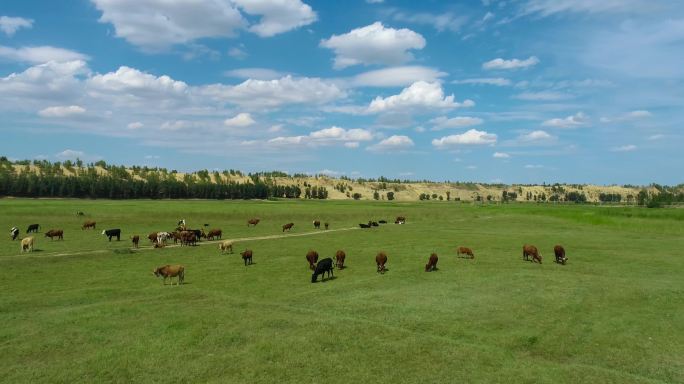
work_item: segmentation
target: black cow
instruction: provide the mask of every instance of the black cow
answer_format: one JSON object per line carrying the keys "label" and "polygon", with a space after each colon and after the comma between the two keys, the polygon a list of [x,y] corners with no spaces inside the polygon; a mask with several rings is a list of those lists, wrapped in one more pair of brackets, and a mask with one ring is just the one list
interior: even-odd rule
{"label": "black cow", "polygon": [[369,228],[372,226],[369,224],[359,224],[359,227],[362,228]]}
{"label": "black cow", "polygon": [[[333,267],[333,262],[332,258],[326,258],[319,261],[313,274],[312,273],[311,282],[314,283],[317,281],[317,275],[323,275],[327,272],[329,279],[332,275],[334,278]],[[322,276],[322,280],[323,278],[325,276]]]}
{"label": "black cow", "polygon": [[379,223],[382,224],[387,224],[387,221],[385,220],[380,220]]}
{"label": "black cow", "polygon": [[119,229],[110,229],[102,231],[102,234],[108,236],[110,243],[112,239],[112,237],[116,237],[118,242],[119,241],[120,241],[121,230]]}
{"label": "black cow", "polygon": [[10,231],[10,235],[12,238],[12,240],[14,240],[18,237],[19,233],[19,229],[17,227],[13,227]]}
{"label": "black cow", "polygon": [[371,222],[370,224],[372,225],[370,226],[377,227],[379,226],[378,222]]}
{"label": "black cow", "polygon": [[30,224],[27,229],[26,233],[34,232],[38,232],[40,225],[38,224]]}

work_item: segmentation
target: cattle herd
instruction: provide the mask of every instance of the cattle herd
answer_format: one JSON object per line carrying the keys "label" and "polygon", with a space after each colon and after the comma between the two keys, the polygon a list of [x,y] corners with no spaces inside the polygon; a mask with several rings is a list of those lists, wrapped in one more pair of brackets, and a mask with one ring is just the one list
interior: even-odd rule
{"label": "cattle herd", "polygon": [[[194,246],[203,239],[210,241],[220,240],[218,248],[222,254],[226,252],[233,253],[234,240],[222,240],[223,231],[219,229],[212,229],[207,232],[203,229],[191,229],[187,227],[185,219],[180,219],[174,231],[151,232],[146,238],[152,243],[153,248],[164,248],[170,240],[181,246]],[[319,255],[315,250],[310,250],[305,254],[309,269],[313,271],[310,282],[314,283],[318,280],[318,276],[330,278],[334,278],[334,267],[341,270],[345,268],[346,253],[341,249],[336,252],[335,261],[331,258],[325,258],[319,261]],[[158,277],[163,277],[163,285],[169,279],[176,277],[178,286],[183,283],[185,274],[185,267],[181,265],[165,265],[154,269],[153,274]],[[524,244],[522,255],[522,260],[542,264],[542,255],[535,245]],[[386,266],[388,259],[386,252],[381,251],[376,254],[375,260],[377,273],[383,274],[388,270]],[[35,240],[34,236],[28,236],[20,239],[21,247],[21,252],[33,252]],[[565,250],[561,245],[557,245],[553,248],[556,263],[565,265],[567,261]],[[424,268],[426,272],[437,271],[438,254],[431,253]],[[101,234],[106,236],[110,242],[115,236],[118,242],[121,238],[121,228],[104,229]],[[51,239],[64,240],[64,229],[51,229],[45,232],[45,236]],[[471,259],[475,258],[473,250],[467,247],[457,247],[456,254],[460,257]],[[253,265],[253,250],[247,249],[240,253],[245,266]],[[371,221],[367,223],[362,223],[358,226],[365,229],[377,227],[381,224],[386,224],[387,220]],[[96,229],[96,222],[89,220],[83,223],[81,230]],[[31,224],[27,227],[26,234],[39,232],[40,224]],[[12,241],[16,240],[20,233],[18,226],[10,229],[10,236]],[[134,235],[130,237],[134,248],[139,248],[140,235]],[[247,221],[247,226],[255,227],[260,222],[260,218],[254,218]],[[403,216],[399,216],[395,219],[394,224],[405,224],[407,219]],[[291,222],[282,226],[282,232],[289,231],[295,226]],[[318,220],[313,220],[314,229],[320,229],[322,223]],[[324,226],[327,231],[329,223],[325,221]],[[78,211],[77,215],[82,216],[83,212]]]}

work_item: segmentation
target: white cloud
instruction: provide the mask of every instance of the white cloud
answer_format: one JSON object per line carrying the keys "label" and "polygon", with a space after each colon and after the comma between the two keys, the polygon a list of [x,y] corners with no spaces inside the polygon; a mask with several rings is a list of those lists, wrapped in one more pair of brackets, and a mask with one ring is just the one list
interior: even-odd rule
{"label": "white cloud", "polygon": [[539,63],[539,59],[535,56],[532,56],[527,59],[523,60],[515,59],[507,60],[500,58],[494,59],[490,61],[483,63],[482,68],[488,70],[510,70],[515,69],[526,68],[534,66]]}
{"label": "white cloud", "polygon": [[236,59],[240,59],[240,60],[245,58],[249,55],[243,50],[245,49],[238,47],[233,47],[228,50],[228,55]]}
{"label": "white cloud", "polygon": [[587,125],[589,123],[589,119],[587,115],[580,111],[574,115],[569,116],[564,118],[554,118],[543,122],[542,125],[543,126],[555,128],[574,128]]}
{"label": "white cloud", "polygon": [[80,106],[74,105],[68,106],[54,106],[46,108],[38,112],[39,115],[43,117],[56,117],[61,118],[85,114],[86,109]]}
{"label": "white cloud", "polygon": [[255,124],[255,122],[249,113],[239,113],[239,114],[231,118],[224,120],[223,124],[227,127],[246,127]]}
{"label": "white cloud", "polygon": [[513,97],[520,100],[533,101],[555,101],[568,99],[574,97],[566,93],[557,92],[551,91],[541,91],[539,92],[524,92],[516,95]]}
{"label": "white cloud", "polygon": [[384,0],[366,0],[367,3],[372,4],[379,4],[384,2]]}
{"label": "white cloud", "polygon": [[466,16],[458,15],[451,12],[437,13],[438,14],[420,12],[418,13],[408,13],[396,11],[391,14],[394,20],[404,23],[409,23],[429,26],[434,28],[439,32],[447,31],[457,32],[467,23],[468,19]]}
{"label": "white cloud", "polygon": [[88,73],[87,64],[81,60],[61,63],[51,62],[31,67],[20,73],[13,73],[6,77],[0,79],[0,94],[4,100],[0,105],[0,109],[11,109],[16,110],[29,109],[33,111],[57,103],[74,102],[82,93],[80,77]]}
{"label": "white cloud", "polygon": [[617,122],[631,121],[653,117],[652,113],[646,110],[634,110],[615,117],[603,117],[599,120],[604,123]]}
{"label": "white cloud", "polygon": [[661,134],[655,134],[650,136],[649,135],[648,140],[649,140],[653,141],[658,140],[665,138],[665,135]]}
{"label": "white cloud", "polygon": [[483,122],[482,118],[470,117],[460,117],[448,118],[444,116],[441,116],[428,121],[434,125],[432,129],[433,131],[451,128],[459,128],[478,125],[482,124]]}
{"label": "white cloud", "polygon": [[219,84],[215,84],[201,87],[198,93],[204,96],[212,97],[218,101],[234,103],[247,108],[273,108],[288,104],[323,104],[347,96],[344,92],[334,84],[326,82],[317,78],[295,78],[288,76],[274,80],[259,80],[249,79],[240,84],[234,86]]}
{"label": "white cloud", "polygon": [[317,20],[317,16],[310,6],[298,0],[233,0],[246,14],[262,16],[259,23],[250,26],[248,30],[262,37],[269,37],[313,23]]}
{"label": "white cloud", "polygon": [[456,147],[466,145],[491,145],[497,143],[497,135],[489,133],[485,131],[479,131],[475,129],[471,129],[462,134],[452,135],[432,140],[432,145],[440,149],[445,148]]}
{"label": "white cloud", "polygon": [[466,166],[465,168],[470,170],[474,170],[477,169],[477,166],[473,165],[468,165],[470,166]]}
{"label": "white cloud", "polygon": [[454,84],[463,84],[484,85],[507,86],[511,86],[511,82],[509,79],[501,78],[472,78],[470,79],[466,79],[453,81]]}
{"label": "white cloud", "polygon": [[332,36],[320,42],[320,46],[334,50],[336,56],[334,60],[334,68],[338,69],[361,64],[371,64],[398,65],[414,58],[409,50],[424,48],[426,42],[422,35],[408,29],[400,29],[386,28],[381,22],[376,22],[370,25],[352,30],[345,34]]}
{"label": "white cloud", "polygon": [[197,123],[191,121],[185,120],[173,120],[171,121],[166,121],[160,126],[160,130],[165,131],[169,131],[174,132],[196,127]]}
{"label": "white cloud", "polygon": [[144,127],[144,124],[140,122],[132,122],[127,125],[127,128],[131,130],[135,130],[140,129]]}
{"label": "white cloud", "polygon": [[353,77],[351,81],[352,85],[359,87],[365,86],[370,87],[380,87],[407,86],[418,81],[435,82],[448,74],[431,68],[422,66],[399,66],[370,71],[359,74]]}
{"label": "white cloud", "polygon": [[243,68],[239,69],[236,69],[224,72],[224,75],[231,77],[243,79],[270,80],[277,79],[286,75],[282,72],[271,69],[265,68]]}
{"label": "white cloud", "polygon": [[646,0],[603,0],[599,1],[591,0],[527,0],[522,6],[521,10],[523,14],[537,14],[543,16],[548,16],[565,12],[594,14],[601,13],[632,12],[638,12],[653,6],[653,2]]}
{"label": "white cloud", "polygon": [[637,110],[629,112],[627,116],[630,118],[640,118],[651,117],[652,115],[649,111],[643,110]]}
{"label": "white cloud", "polygon": [[525,165],[524,168],[529,169],[538,169],[545,168],[541,165],[535,164],[527,164],[529,165]]}
{"label": "white cloud", "polygon": [[0,58],[12,61],[25,62],[35,64],[47,63],[51,61],[62,62],[81,60],[89,60],[88,56],[74,51],[50,46],[42,46],[13,48],[4,46],[0,46]]}
{"label": "white cloud", "polygon": [[536,130],[519,136],[519,141],[525,143],[543,143],[552,141],[556,138],[545,131],[541,130]]}
{"label": "white cloud", "polygon": [[494,158],[507,158],[505,159],[512,157],[509,154],[500,152],[495,152],[493,155]]}
{"label": "white cloud", "polygon": [[33,20],[19,17],[0,16],[0,30],[8,36],[13,36],[19,29],[24,28],[28,29],[32,28],[33,24]]}
{"label": "white cloud", "polygon": [[383,140],[378,143],[366,148],[370,151],[381,152],[391,151],[405,150],[410,148],[414,146],[414,142],[408,136],[398,135],[393,135]]}
{"label": "white cloud", "polygon": [[350,148],[355,148],[359,146],[359,142],[372,140],[374,136],[370,131],[362,129],[345,129],[334,126],[332,127],[311,132],[307,135],[295,136],[283,136],[274,138],[267,141],[267,144],[279,146],[303,145],[315,147],[318,146],[326,146],[338,144]]}
{"label": "white cloud", "polygon": [[462,103],[459,103],[454,100],[454,95],[445,96],[440,84],[436,82],[431,83],[419,81],[402,90],[400,94],[387,97],[388,98],[377,97],[372,101],[367,109],[369,113],[389,112],[394,111],[405,112],[411,109],[451,109],[461,107],[473,107],[475,103],[471,100],[466,100]]}
{"label": "white cloud", "polygon": [[60,159],[69,160],[73,160],[77,158],[81,158],[82,160],[85,156],[85,153],[82,151],[67,149],[63,151],[56,154],[55,156]]}
{"label": "white cloud", "polygon": [[156,155],[145,155],[144,158],[147,159],[160,159],[160,156]]}
{"label": "white cloud", "polygon": [[637,149],[637,146],[632,144],[628,144],[630,145],[625,145],[611,148],[611,151],[616,152],[629,152],[633,151]]}

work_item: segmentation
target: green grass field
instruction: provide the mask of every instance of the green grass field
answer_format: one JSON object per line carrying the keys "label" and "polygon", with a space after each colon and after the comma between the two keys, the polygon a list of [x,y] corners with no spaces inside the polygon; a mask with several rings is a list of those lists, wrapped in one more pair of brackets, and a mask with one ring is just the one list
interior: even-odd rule
{"label": "green grass field", "polygon": [[[480,206],[452,203],[390,203],[315,201],[277,202],[28,200],[0,199],[2,293],[0,299],[0,383],[142,382],[190,383],[684,383],[684,209],[647,209],[615,207],[524,205]],[[221,255],[216,244],[151,250],[147,240],[140,240],[145,249],[130,252],[129,235],[172,229],[181,217],[197,229],[206,223],[224,230],[224,239],[279,235],[282,223],[295,222],[291,237],[239,241],[235,251],[252,248],[255,264],[245,268],[238,253]],[[330,258],[338,248],[347,251],[347,269],[335,272],[335,279],[312,285],[305,254],[311,248]],[[64,228],[65,241],[52,241],[37,234],[35,253],[19,254],[19,241],[9,241],[8,230],[17,224],[23,232],[30,223],[41,223],[41,233],[51,228]],[[151,272],[155,266],[178,263],[186,265],[186,285],[165,287]],[[391,219],[405,214],[407,225],[390,224],[369,230],[338,231],[370,220]],[[522,261],[522,244],[535,244],[543,253],[543,265]],[[553,263],[553,245],[564,244],[570,261],[565,267]],[[383,249],[389,257],[385,276],[375,272],[374,255]],[[101,233],[103,228],[123,228],[122,242],[109,242]],[[439,272],[425,273],[423,268],[431,251],[439,254]],[[475,250],[476,260],[456,258],[455,247],[468,246]],[[97,221],[97,231],[82,231],[79,226],[86,218]],[[331,222],[331,231],[313,230],[313,219]],[[248,228],[245,221],[254,216],[263,220],[256,228]]]}

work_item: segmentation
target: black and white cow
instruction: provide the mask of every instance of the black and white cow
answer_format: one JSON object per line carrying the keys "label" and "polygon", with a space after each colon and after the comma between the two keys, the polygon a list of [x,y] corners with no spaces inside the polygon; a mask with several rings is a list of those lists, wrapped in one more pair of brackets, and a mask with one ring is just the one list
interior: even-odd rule
{"label": "black and white cow", "polygon": [[13,241],[14,240],[18,237],[20,231],[19,230],[17,227],[13,227],[10,231],[10,235]]}

